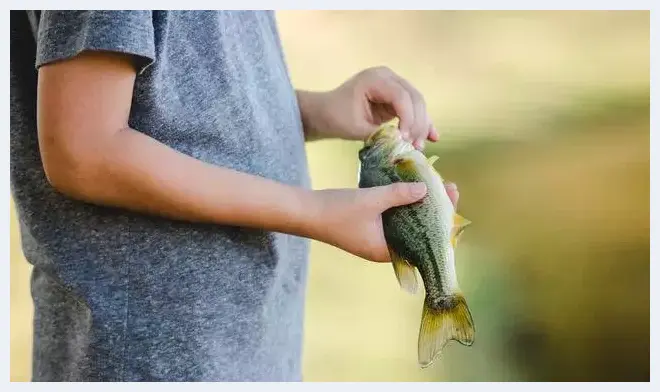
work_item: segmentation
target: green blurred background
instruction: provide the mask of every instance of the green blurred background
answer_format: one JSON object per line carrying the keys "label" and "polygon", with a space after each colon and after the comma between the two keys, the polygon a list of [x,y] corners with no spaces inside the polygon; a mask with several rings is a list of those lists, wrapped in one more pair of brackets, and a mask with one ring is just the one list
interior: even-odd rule
{"label": "green blurred background", "polygon": [[[440,155],[436,167],[444,176],[460,185],[460,212],[474,223],[464,235],[457,253],[457,271],[476,323],[476,342],[471,348],[450,344],[442,360],[424,371],[416,367],[416,347],[423,295],[409,296],[398,288],[390,265],[370,264],[329,246],[313,243],[305,329],[304,376],[306,381],[649,381],[649,173],[649,12],[629,11],[288,11],[278,13],[280,31],[295,87],[315,90],[332,89],[357,72],[373,65],[387,65],[413,83],[425,96],[434,121],[442,132],[441,142],[428,146],[425,153]],[[30,271],[22,255],[12,205],[11,240],[11,380],[29,381],[32,309],[28,281]],[[314,188],[356,187],[358,142],[326,141],[307,145]]]}

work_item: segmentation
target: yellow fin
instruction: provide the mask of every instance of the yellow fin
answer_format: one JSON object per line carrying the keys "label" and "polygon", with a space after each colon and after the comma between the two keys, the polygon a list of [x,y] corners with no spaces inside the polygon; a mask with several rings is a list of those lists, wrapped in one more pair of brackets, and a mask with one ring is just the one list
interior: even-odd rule
{"label": "yellow fin", "polygon": [[425,298],[420,329],[418,344],[418,359],[419,365],[423,368],[430,366],[437,358],[445,346],[450,340],[454,340],[466,346],[470,346],[473,344],[475,331],[472,317],[466,302],[464,296],[460,294],[456,294],[446,299],[444,307],[431,308],[429,298]]}
{"label": "yellow fin", "polygon": [[397,171],[402,174],[407,174],[416,172],[416,162],[411,158],[407,156],[404,156],[396,159],[394,163]]}
{"label": "yellow fin", "polygon": [[434,166],[435,162],[439,159],[439,157],[434,155],[435,156],[428,157],[427,160],[428,163],[435,174],[442,180],[443,184],[443,185],[447,183],[447,181],[443,178],[442,177],[438,171]]}
{"label": "yellow fin", "polygon": [[401,288],[411,294],[415,294],[418,289],[417,277],[415,267],[396,253],[395,251],[390,248],[390,253],[395,274]]}
{"label": "yellow fin", "polygon": [[472,222],[460,215],[456,213],[454,215],[454,227],[458,227],[463,228],[467,226],[472,223]]}
{"label": "yellow fin", "polygon": [[456,247],[459,239],[465,228],[472,223],[472,222],[458,214],[454,214],[454,224],[451,232],[451,236],[450,240],[453,247]]}

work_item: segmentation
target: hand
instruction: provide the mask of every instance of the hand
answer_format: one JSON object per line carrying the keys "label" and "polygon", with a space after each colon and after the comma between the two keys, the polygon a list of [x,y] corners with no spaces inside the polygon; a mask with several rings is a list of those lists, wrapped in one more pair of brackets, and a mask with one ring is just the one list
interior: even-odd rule
{"label": "hand", "polygon": [[306,131],[310,139],[333,137],[351,140],[363,140],[383,123],[398,117],[403,138],[413,143],[416,148],[423,149],[425,140],[434,142],[438,140],[438,133],[431,122],[424,99],[420,92],[404,79],[385,67],[377,67],[361,71],[334,90],[324,93],[298,92],[302,116]]}
{"label": "hand", "polygon": [[[317,227],[312,237],[325,243],[335,246],[361,258],[376,262],[392,262],[389,253],[383,230],[382,219],[382,213],[390,208],[413,203],[423,198],[427,190],[423,183],[397,183],[392,185],[362,189],[334,189],[317,191],[320,198],[320,214],[316,223]],[[458,201],[458,192],[454,184],[445,184],[447,191],[455,207]]]}

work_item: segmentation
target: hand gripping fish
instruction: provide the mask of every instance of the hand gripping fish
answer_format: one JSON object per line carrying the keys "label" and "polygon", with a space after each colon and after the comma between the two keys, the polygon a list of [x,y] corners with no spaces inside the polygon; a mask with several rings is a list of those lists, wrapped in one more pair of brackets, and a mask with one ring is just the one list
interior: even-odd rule
{"label": "hand gripping fish", "polygon": [[465,298],[458,284],[455,267],[455,250],[459,237],[471,222],[457,214],[444,186],[444,180],[432,166],[437,157],[427,158],[409,143],[403,140],[397,127],[388,122],[368,137],[359,153],[360,167],[358,176],[359,188],[387,185],[398,182],[424,182],[427,187],[427,194],[421,201],[408,205],[389,209],[383,213],[382,218],[385,237],[393,264],[395,275],[401,287],[412,294],[418,291],[416,268],[421,276],[425,290],[425,296],[418,342],[418,361],[422,369],[430,366],[448,342],[452,339],[470,347],[474,340],[474,329],[473,320]]}

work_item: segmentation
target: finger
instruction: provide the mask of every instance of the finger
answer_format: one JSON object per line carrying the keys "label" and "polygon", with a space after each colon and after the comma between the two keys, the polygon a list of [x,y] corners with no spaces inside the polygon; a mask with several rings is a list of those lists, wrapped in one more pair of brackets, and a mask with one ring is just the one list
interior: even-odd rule
{"label": "finger", "polygon": [[448,182],[444,184],[448,195],[456,210],[459,198],[459,192],[457,188],[456,184]]}
{"label": "finger", "polygon": [[429,128],[428,139],[429,140],[433,142],[434,142],[438,141],[439,137],[439,133],[438,132],[433,124],[431,124]]}
{"label": "finger", "polygon": [[412,99],[409,93],[402,85],[391,78],[379,78],[377,83],[373,83],[369,86],[367,92],[368,98],[371,102],[388,104],[392,106],[399,120],[399,127],[405,140],[411,141],[410,136],[413,125],[415,121],[415,111]]}
{"label": "finger", "polygon": [[393,207],[401,206],[414,203],[414,202],[418,201],[426,195],[427,189],[426,185],[422,182],[415,183],[397,183],[385,186],[370,188],[372,194],[366,196],[370,198],[369,203],[375,202],[379,207],[383,211]]}
{"label": "finger", "polygon": [[373,119],[372,123],[378,126],[386,122],[388,122],[398,116],[394,110],[391,105],[387,104],[380,103],[376,103],[372,102],[372,115]]}
{"label": "finger", "polygon": [[411,130],[411,139],[416,142],[415,145],[421,147],[423,150],[423,141],[428,138],[430,126],[431,125],[427,110],[425,101],[422,95],[411,83],[399,76],[393,73],[392,76],[397,82],[403,86],[410,95],[413,105],[415,120]]}

